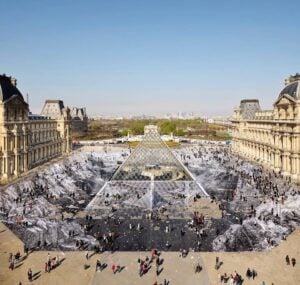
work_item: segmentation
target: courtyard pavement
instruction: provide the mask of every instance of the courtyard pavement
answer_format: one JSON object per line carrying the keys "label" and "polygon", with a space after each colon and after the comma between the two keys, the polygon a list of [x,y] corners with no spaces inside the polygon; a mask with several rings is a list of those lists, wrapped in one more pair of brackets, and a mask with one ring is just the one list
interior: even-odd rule
{"label": "courtyard pavement", "polygon": [[[51,257],[59,256],[62,264],[50,273],[44,273],[44,267],[47,257],[48,251],[36,251],[32,253],[12,271],[8,269],[9,252],[15,253],[19,250],[23,256],[23,243],[4,225],[0,222],[0,284],[4,285],[23,284],[70,284],[74,285],[93,284],[125,285],[146,284],[152,285],[156,281],[160,284],[165,279],[169,280],[171,285],[179,285],[183,284],[190,285],[210,285],[221,284],[218,280],[219,274],[232,274],[235,270],[245,278],[243,285],[260,284],[264,281],[266,285],[271,285],[272,281],[276,285],[293,285],[300,284],[300,272],[299,268],[300,256],[300,228],[295,231],[284,241],[270,252],[244,252],[240,253],[222,252],[190,252],[186,258],[182,258],[178,252],[162,252],[161,256],[164,260],[162,266],[163,270],[157,278],[154,265],[144,277],[138,276],[138,258],[144,259],[146,255],[150,256],[150,252],[121,252],[97,254],[86,260],[86,251],[56,252],[50,251]],[[248,267],[258,272],[258,277],[254,280],[246,280],[245,273]],[[285,257],[288,253],[290,258],[295,257],[298,262],[295,267],[285,265]],[[102,263],[107,263],[107,268],[100,272],[94,271],[97,258]],[[119,273],[113,274],[111,268],[112,264],[119,265],[125,268]],[[32,283],[27,280],[27,271],[30,267],[36,277]],[[218,271],[214,268],[215,261],[217,255],[223,264]],[[198,261],[204,269],[195,275],[194,268]],[[84,264],[91,267],[85,269]]]}

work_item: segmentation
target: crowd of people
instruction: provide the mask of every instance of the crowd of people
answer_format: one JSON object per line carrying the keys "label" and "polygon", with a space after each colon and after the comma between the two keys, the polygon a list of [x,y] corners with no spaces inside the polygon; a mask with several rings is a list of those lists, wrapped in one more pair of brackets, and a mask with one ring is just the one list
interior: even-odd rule
{"label": "crowd of people", "polygon": [[[228,175],[237,176],[240,184],[226,199],[219,204],[221,211],[226,211],[225,203],[235,199],[239,200],[248,206],[244,213],[244,219],[254,217],[264,221],[271,219],[280,218],[280,214],[277,210],[279,204],[284,205],[288,195],[296,196],[300,194],[299,190],[290,180],[283,177],[281,173],[277,173],[265,170],[259,166],[243,167],[244,162],[239,158],[232,155],[228,149],[214,149],[206,150],[200,147],[193,150],[191,154],[181,155],[182,161],[189,162],[192,157],[200,159],[212,159],[216,161],[226,169]],[[43,178],[36,176],[33,180],[33,186],[19,190],[18,194],[14,199],[14,203],[22,207],[22,213],[14,217],[16,226],[25,227],[30,227],[25,216],[33,210],[36,199],[42,196],[54,203],[62,197],[56,197],[44,184],[37,182]],[[107,250],[115,250],[115,242],[119,235],[119,233],[113,230],[93,232],[92,230],[95,225],[95,221],[93,216],[88,213],[80,225],[84,235],[93,235],[96,241],[96,245],[92,248],[97,254]],[[196,246],[193,250],[200,250],[203,242],[207,235],[205,228],[206,224],[205,215],[197,211],[192,214],[191,220],[187,222],[188,229],[192,230],[195,234]],[[163,270],[164,259],[161,258],[161,253],[157,250],[152,250],[151,257],[138,260],[138,274],[141,277],[148,273],[150,269],[155,266],[155,270],[156,276],[159,276]],[[231,274],[223,273],[220,277],[220,282],[232,285],[237,285],[242,284],[243,278],[239,273],[235,272]],[[67,232],[69,239],[76,241],[76,249],[84,250],[91,245],[83,238],[77,237],[78,232],[72,229]],[[53,257],[48,253],[44,268],[45,273],[49,273],[61,264],[59,256]],[[258,215],[256,209],[258,205],[266,202],[267,200],[271,200],[274,205],[271,216]],[[21,256],[20,252],[9,255],[9,269],[13,271]],[[164,217],[164,213],[168,207],[166,204],[165,211],[155,211],[148,216],[150,221],[158,221]],[[102,272],[109,265],[98,259],[96,263],[96,272]],[[245,274],[246,278],[251,279],[255,279],[257,275],[256,270],[248,268]],[[111,267],[113,274],[120,273],[124,267],[119,264],[112,264]],[[129,225],[129,231],[133,231],[134,227],[138,232],[143,230],[141,223],[134,225],[132,221]],[[286,260],[287,265],[296,266],[296,259],[287,255]],[[2,205],[0,209],[2,216],[12,219],[8,216],[9,210]],[[107,217],[108,224],[112,220],[116,226],[122,222],[116,217],[111,218]],[[202,273],[202,266],[198,262],[195,266],[195,273]],[[186,227],[175,229],[180,232],[180,236],[184,237],[186,233]],[[244,191],[246,185],[253,188],[251,195]],[[184,247],[181,251],[181,256],[186,258],[188,251]],[[28,269],[28,280],[32,281],[33,276],[31,268]],[[67,196],[73,199],[77,198],[74,192],[70,192]],[[165,233],[169,234],[172,229],[168,224],[165,229]],[[36,247],[39,248],[46,244],[38,240]],[[43,217],[47,216],[47,209],[43,209],[41,214]],[[23,251],[27,257],[29,249],[26,245]],[[72,171],[71,167],[67,166],[64,171],[68,173]],[[216,269],[220,269],[220,262],[216,259]],[[271,238],[268,242],[271,246],[276,245]],[[166,240],[166,250],[170,247],[169,240]],[[214,202],[219,199],[213,196],[212,201]],[[62,222],[65,218],[62,211],[61,216]],[[164,285],[169,284],[169,281],[165,280]],[[216,235],[221,234],[217,228]],[[86,258],[88,261],[89,257],[87,254]],[[80,166],[75,162],[76,167]],[[82,188],[86,188],[83,183]],[[179,199],[185,199],[184,196]]]}

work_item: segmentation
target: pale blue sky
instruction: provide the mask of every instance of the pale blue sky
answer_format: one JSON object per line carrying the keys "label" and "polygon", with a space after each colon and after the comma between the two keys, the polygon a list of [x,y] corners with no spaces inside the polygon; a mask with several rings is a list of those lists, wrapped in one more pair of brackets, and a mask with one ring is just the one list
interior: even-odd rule
{"label": "pale blue sky", "polygon": [[30,93],[30,108],[35,112],[39,112],[45,99],[63,99],[66,106],[86,106],[89,114],[159,114],[186,111],[206,115],[228,115],[242,98],[259,98],[263,107],[270,108],[283,85],[283,78],[300,71],[300,1],[241,1],[200,1],[151,0],[68,1],[40,0],[42,1],[0,0],[0,72],[15,76],[18,80],[18,86],[23,94]]}

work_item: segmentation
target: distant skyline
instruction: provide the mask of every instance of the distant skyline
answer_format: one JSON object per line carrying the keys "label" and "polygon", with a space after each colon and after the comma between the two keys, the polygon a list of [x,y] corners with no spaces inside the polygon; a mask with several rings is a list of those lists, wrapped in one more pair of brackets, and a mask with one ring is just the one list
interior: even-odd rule
{"label": "distant skyline", "polygon": [[17,77],[18,87],[24,96],[29,93],[30,109],[35,113],[40,113],[45,99],[62,99],[66,106],[86,107],[89,115],[162,115],[167,113],[192,112],[206,116],[230,116],[241,99],[248,98],[259,99],[263,109],[270,109],[284,85],[283,80],[290,75],[300,71],[299,37],[300,23],[300,1],[259,0],[243,1],[233,0],[221,1],[177,1],[173,0],[155,1],[131,0],[89,1],[54,0],[34,1],[0,0],[1,15],[0,20],[0,72]]}

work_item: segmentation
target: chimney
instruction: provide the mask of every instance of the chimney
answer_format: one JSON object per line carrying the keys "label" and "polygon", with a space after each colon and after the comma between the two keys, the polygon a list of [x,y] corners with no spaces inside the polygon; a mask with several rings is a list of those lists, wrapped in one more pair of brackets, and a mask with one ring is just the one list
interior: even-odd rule
{"label": "chimney", "polygon": [[287,85],[293,82],[300,80],[300,74],[298,73],[294,74],[296,75],[292,75],[287,78],[284,83],[286,84],[284,85]]}
{"label": "chimney", "polygon": [[17,79],[13,77],[10,77],[10,80],[13,86],[14,85],[16,88],[17,84]]}

